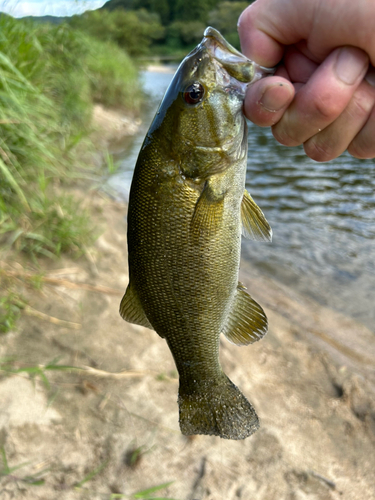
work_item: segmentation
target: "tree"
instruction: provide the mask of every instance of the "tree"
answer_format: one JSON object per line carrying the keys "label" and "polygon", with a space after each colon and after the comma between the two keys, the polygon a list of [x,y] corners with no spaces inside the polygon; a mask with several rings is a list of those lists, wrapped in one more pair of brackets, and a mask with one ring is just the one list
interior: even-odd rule
{"label": "tree", "polygon": [[164,36],[164,29],[157,14],[151,13],[143,9],[136,11],[129,11],[122,9],[118,9],[113,11],[105,10],[88,11],[80,16],[73,16],[70,22],[72,26],[88,33],[93,36],[102,40],[115,42],[121,47],[125,49],[131,55],[136,56],[146,54],[152,42],[161,38]]}
{"label": "tree", "polygon": [[240,48],[239,39],[237,32],[237,25],[238,19],[243,10],[249,5],[249,2],[239,1],[241,2],[235,2],[225,1],[218,4],[208,15],[208,23],[212,26],[220,31],[232,45],[239,49]]}
{"label": "tree", "polygon": [[186,2],[186,0],[176,0],[174,10],[173,16],[174,20],[187,21],[200,21],[206,23],[209,11],[218,3],[218,0],[190,0]]}

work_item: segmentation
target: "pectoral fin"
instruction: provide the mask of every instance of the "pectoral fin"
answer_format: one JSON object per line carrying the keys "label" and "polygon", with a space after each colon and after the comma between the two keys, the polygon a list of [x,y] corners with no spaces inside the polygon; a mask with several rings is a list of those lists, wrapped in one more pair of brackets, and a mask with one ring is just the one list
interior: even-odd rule
{"label": "pectoral fin", "polygon": [[241,205],[242,233],[244,237],[259,241],[272,241],[272,230],[263,213],[246,190],[245,189]]}
{"label": "pectoral fin", "polygon": [[224,195],[217,195],[207,183],[196,204],[190,227],[191,233],[195,236],[202,236],[206,235],[210,236],[214,235],[221,225],[223,215],[224,201]]}
{"label": "pectoral fin", "polygon": [[134,324],[140,325],[148,328],[153,329],[152,325],[150,323],[147,318],[142,306],[136,293],[134,289],[129,282],[126,292],[121,301],[120,308],[120,314],[124,320]]}
{"label": "pectoral fin", "polygon": [[268,328],[268,324],[266,316],[262,308],[245,292],[245,288],[239,283],[236,293],[233,307],[223,332],[229,341],[237,345],[247,345],[259,340],[266,334]]}

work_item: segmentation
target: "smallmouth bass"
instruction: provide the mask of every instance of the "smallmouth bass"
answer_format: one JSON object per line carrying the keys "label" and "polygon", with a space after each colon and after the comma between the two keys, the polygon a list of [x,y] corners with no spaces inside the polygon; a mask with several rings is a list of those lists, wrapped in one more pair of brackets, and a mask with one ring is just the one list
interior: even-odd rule
{"label": "smallmouth bass", "polygon": [[179,420],[181,432],[186,435],[207,434],[229,439],[244,439],[257,430],[259,422],[253,406],[223,372],[219,360],[219,339],[221,332],[236,345],[248,345],[262,338],[267,330],[267,320],[263,310],[247,293],[238,281],[241,235],[258,240],[270,240],[272,231],[262,212],[245,189],[247,154],[247,127],[242,108],[246,85],[272,71],[260,67],[229,45],[217,30],[207,27],[202,41],[181,63],[168,88],[142,146],[134,172],[130,193],[128,215],[128,238],[129,284],[120,306],[121,316],[127,321],[153,329],[166,340],[174,358],[179,375]]}

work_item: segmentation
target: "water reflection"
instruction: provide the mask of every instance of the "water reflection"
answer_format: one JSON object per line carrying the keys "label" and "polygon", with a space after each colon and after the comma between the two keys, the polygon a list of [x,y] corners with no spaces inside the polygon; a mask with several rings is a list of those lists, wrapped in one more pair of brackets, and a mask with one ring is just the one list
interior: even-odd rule
{"label": "water reflection", "polygon": [[[247,188],[264,212],[273,229],[274,238],[272,243],[257,243],[245,240],[243,246],[244,267],[247,260],[263,271],[300,291],[313,297],[320,302],[354,317],[375,331],[375,183],[375,162],[356,160],[346,153],[336,160],[322,164],[308,159],[301,148],[287,148],[276,143],[269,129],[265,129],[249,124],[249,154],[247,178]],[[112,179],[112,183],[127,197],[133,168],[144,137],[157,106],[171,78],[172,74],[144,72],[144,88],[151,101],[143,127],[124,158],[120,174]]]}

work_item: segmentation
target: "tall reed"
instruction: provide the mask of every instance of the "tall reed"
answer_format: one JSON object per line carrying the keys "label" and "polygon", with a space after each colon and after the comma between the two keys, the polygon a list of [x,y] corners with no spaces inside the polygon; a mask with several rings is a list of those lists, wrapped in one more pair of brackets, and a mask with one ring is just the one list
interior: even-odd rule
{"label": "tall reed", "polygon": [[75,200],[56,187],[77,173],[78,165],[76,147],[89,132],[93,101],[130,108],[139,106],[140,101],[137,80],[137,72],[127,55],[119,49],[98,42],[64,24],[55,26],[24,20],[17,20],[3,14],[0,17],[0,241],[19,248],[35,256],[42,254],[51,257],[65,251],[82,251],[90,239],[91,231],[88,215],[80,210]]}

